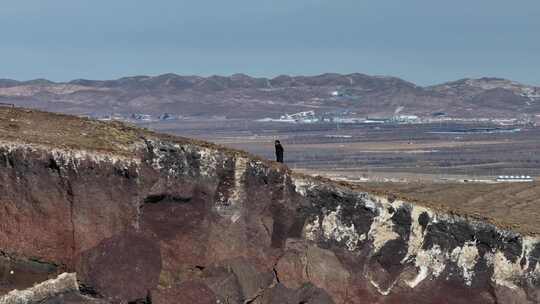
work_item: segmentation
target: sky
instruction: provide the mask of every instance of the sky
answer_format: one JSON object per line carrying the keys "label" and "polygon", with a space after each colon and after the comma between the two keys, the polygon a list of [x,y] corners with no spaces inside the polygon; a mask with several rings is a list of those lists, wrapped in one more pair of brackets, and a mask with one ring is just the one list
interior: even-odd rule
{"label": "sky", "polygon": [[397,76],[421,85],[429,85],[469,77],[503,77],[529,84],[540,85],[540,0],[454,0],[450,1],[434,0],[216,0],[6,0],[0,2],[0,78],[23,80],[42,78],[58,81],[77,79],[110,79],[135,75],[156,75],[169,72],[184,75],[229,75],[237,73],[268,77],[284,74],[297,75],[312,75],[330,72]]}

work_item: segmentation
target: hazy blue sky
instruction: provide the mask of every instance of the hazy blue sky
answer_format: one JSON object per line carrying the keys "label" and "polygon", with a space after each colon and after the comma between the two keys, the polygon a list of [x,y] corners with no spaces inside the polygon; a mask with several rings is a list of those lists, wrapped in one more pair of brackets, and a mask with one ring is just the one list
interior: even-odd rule
{"label": "hazy blue sky", "polygon": [[429,84],[466,77],[499,76],[531,84],[540,84],[540,0],[509,0],[370,0],[201,0],[193,1],[171,0],[6,0],[0,2],[0,78],[30,79],[43,77],[55,80],[66,80],[78,78],[109,79],[129,75],[173,73],[199,75],[243,73],[259,76],[274,76],[280,74],[316,74],[326,72],[360,72],[369,74],[394,75],[421,84]]}

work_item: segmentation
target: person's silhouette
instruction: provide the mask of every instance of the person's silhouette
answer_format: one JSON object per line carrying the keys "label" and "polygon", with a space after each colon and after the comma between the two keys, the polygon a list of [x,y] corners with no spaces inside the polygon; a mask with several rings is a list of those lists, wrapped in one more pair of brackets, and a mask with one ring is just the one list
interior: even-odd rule
{"label": "person's silhouette", "polygon": [[284,150],[279,140],[275,140],[275,147],[276,161],[282,163],[283,163],[283,156]]}

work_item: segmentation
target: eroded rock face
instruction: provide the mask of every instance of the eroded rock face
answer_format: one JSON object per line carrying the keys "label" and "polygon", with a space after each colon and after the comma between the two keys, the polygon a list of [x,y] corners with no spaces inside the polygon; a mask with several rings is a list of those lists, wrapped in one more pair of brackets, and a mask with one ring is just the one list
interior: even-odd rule
{"label": "eroded rock face", "polygon": [[78,291],[78,286],[75,273],[63,273],[56,278],[45,281],[30,288],[23,290],[14,290],[5,295],[0,297],[0,304],[15,304],[38,303],[42,303],[47,300],[65,293],[69,293]]}
{"label": "eroded rock face", "polygon": [[145,299],[158,283],[161,270],[161,258],[158,240],[149,238],[139,233],[128,232],[118,234],[102,241],[95,247],[81,253],[78,270],[84,285],[91,286],[103,296],[109,299],[120,301],[124,299]]}
{"label": "eroded rock face", "polygon": [[540,303],[540,243],[537,239],[502,230],[488,224],[434,211],[417,205],[368,193],[357,192],[342,186],[292,174],[284,167],[250,158],[239,153],[154,138],[143,138],[129,158],[94,152],[55,150],[30,145],[4,144],[0,149],[0,250],[12,255],[55,264],[60,269],[77,272],[83,287],[99,302],[127,303],[315,303]]}

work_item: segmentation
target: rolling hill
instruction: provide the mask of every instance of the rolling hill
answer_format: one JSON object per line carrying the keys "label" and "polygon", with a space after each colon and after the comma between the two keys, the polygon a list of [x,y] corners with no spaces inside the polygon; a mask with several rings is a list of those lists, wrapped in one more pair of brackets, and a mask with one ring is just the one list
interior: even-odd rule
{"label": "rolling hill", "polygon": [[310,110],[322,113],[345,109],[367,116],[391,116],[396,109],[402,107],[403,113],[426,116],[436,112],[443,112],[454,117],[488,117],[511,118],[540,113],[540,87],[530,86],[499,78],[464,79],[433,86],[423,87],[395,77],[373,76],[357,73],[345,75],[329,73],[315,76],[291,76],[283,75],[272,78],[257,78],[242,74],[204,77],[167,74],[156,76],[136,76],[104,81],[79,79],[63,83],[59,83],[41,79],[26,81],[0,79],[0,102],[64,113],[77,114],[144,113],[148,114],[173,113],[185,116],[225,116],[229,118],[249,118],[278,117],[282,114]]}

